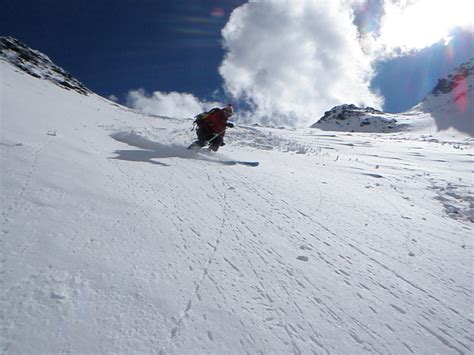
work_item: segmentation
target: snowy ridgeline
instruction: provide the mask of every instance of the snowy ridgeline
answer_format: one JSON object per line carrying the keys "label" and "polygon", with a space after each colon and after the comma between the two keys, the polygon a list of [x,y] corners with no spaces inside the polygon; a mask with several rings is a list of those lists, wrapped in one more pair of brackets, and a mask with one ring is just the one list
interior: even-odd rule
{"label": "snowy ridgeline", "polygon": [[[5,61],[0,61],[2,102],[2,130],[0,152],[2,171],[0,262],[0,348],[3,353],[127,353],[138,352],[172,354],[194,353],[347,354],[391,353],[470,354],[474,348],[472,308],[473,286],[472,262],[473,252],[472,138],[451,129],[441,133],[427,125],[420,131],[381,133],[326,132],[312,128],[292,130],[239,126],[228,132],[225,145],[218,153],[194,152],[185,149],[194,138],[190,121],[146,116],[121,107],[91,93],[87,97],[60,87],[57,83],[33,77]],[[259,167],[221,164],[230,159],[260,161]],[[429,114],[411,112],[412,121],[429,119]]]}
{"label": "snowy ridgeline", "polygon": [[45,54],[30,48],[16,39],[9,37],[0,37],[0,58],[12,64],[17,68],[34,77],[51,81],[63,88],[69,90],[73,90],[83,95],[87,95],[92,92],[76,79],[72,75],[53,63]]}
{"label": "snowy ridgeline", "polygon": [[439,130],[444,130],[452,127],[460,131],[474,136],[474,57],[471,60],[461,65],[452,73],[446,78],[440,79],[435,87],[425,98],[421,103],[413,108],[412,111],[417,112],[425,112],[433,117]]}

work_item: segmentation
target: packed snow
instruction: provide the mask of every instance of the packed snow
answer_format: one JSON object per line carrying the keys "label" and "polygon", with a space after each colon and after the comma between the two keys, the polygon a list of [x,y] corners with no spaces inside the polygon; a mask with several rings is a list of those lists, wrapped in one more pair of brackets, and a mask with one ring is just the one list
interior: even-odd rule
{"label": "packed snow", "polygon": [[[473,315],[473,182],[472,178],[473,138],[452,129],[445,132],[427,129],[387,133],[330,132],[312,128],[292,130],[238,125],[227,132],[226,145],[216,153],[185,149],[195,139],[191,121],[142,115],[93,94],[83,95],[27,74],[0,59],[1,132],[0,143],[1,174],[0,305],[0,348],[3,353],[151,353],[174,354],[197,353],[228,354],[255,353],[288,354],[408,353],[467,354],[474,352]],[[224,164],[229,160],[260,161],[259,167]]]}

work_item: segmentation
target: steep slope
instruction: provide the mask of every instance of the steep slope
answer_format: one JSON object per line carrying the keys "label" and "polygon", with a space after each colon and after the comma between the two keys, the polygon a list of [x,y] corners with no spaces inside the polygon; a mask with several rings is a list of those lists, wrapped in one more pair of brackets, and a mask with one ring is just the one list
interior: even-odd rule
{"label": "steep slope", "polygon": [[[240,126],[228,133],[226,146],[216,154],[190,152],[185,148],[193,138],[190,121],[158,118],[135,113],[92,94],[85,96],[29,75],[0,60],[1,120],[0,155],[2,171],[0,250],[0,349],[6,353],[49,353],[160,352],[168,354],[197,353],[469,353],[473,351],[471,303],[472,299],[472,140],[435,141],[423,137],[409,139],[402,134],[329,134],[313,129],[291,131]],[[222,165],[228,158],[260,160],[259,168]]]}
{"label": "steep slope", "polygon": [[420,111],[428,114],[434,119],[439,130],[445,130],[451,127],[461,132],[468,133],[472,138],[474,135],[474,57],[467,62],[458,67],[448,77],[440,79],[434,88],[424,99],[421,103],[413,108],[412,111]]}

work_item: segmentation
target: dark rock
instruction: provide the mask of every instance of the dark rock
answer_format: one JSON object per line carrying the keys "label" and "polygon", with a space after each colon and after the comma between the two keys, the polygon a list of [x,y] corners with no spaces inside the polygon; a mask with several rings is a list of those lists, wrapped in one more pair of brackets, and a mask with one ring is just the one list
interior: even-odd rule
{"label": "dark rock", "polygon": [[65,89],[69,90],[73,90],[83,95],[87,95],[93,93],[69,73],[53,63],[47,56],[38,51],[32,49],[16,39],[9,37],[0,37],[0,59],[10,63],[23,72],[36,78],[48,80]]}
{"label": "dark rock", "polygon": [[466,78],[471,75],[474,75],[474,67],[471,63],[472,63],[472,58],[471,61],[464,63],[457,67],[455,72],[449,75],[445,78],[438,79],[437,83],[431,92],[432,95],[437,96],[442,94],[446,94],[451,92]]}

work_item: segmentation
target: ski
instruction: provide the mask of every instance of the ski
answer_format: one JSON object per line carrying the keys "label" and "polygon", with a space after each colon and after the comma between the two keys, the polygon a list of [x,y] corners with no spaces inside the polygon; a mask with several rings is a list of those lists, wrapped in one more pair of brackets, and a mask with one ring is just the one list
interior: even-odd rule
{"label": "ski", "polygon": [[255,161],[247,161],[233,160],[229,160],[227,161],[223,161],[222,163],[226,165],[236,165],[238,164],[253,167],[255,167],[259,165],[259,162]]}

